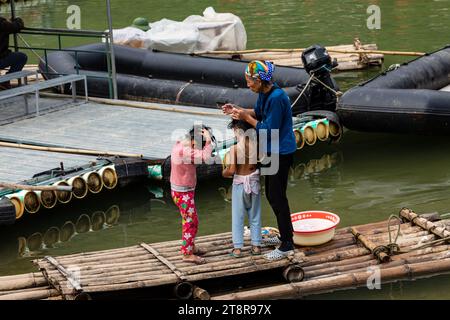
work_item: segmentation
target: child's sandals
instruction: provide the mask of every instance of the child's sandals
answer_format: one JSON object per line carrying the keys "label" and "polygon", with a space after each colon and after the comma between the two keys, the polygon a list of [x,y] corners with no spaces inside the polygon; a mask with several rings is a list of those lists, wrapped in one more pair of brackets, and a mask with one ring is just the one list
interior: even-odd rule
{"label": "child's sandals", "polygon": [[252,246],[251,250],[251,254],[254,256],[259,255],[261,255],[261,247],[259,246]]}
{"label": "child's sandals", "polygon": [[235,258],[241,258],[242,256],[242,250],[238,248],[234,248],[230,253],[230,257],[231,256]]}

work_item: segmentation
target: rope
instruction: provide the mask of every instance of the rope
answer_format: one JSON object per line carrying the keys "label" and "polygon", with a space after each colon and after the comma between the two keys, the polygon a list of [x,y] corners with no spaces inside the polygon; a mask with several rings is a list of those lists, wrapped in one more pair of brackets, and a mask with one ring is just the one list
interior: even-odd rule
{"label": "rope", "polygon": [[294,102],[292,103],[291,108],[295,105],[300,98],[306,90],[310,84],[310,83],[312,80],[314,76],[314,74],[312,74],[308,80],[304,88]]}
{"label": "rope", "polygon": [[[18,35],[21,40],[28,48],[41,62],[46,63],[44,59],[43,59],[37,54],[35,50],[31,48],[31,47],[23,37],[19,34]],[[47,66],[55,73],[57,73],[57,71],[49,65]]]}
{"label": "rope", "polygon": [[311,81],[315,81],[319,83],[324,87],[329,90],[337,96],[335,97],[339,97],[342,96],[342,92],[338,91],[336,91],[332,88],[320,80],[316,77],[315,77],[314,73],[312,73],[305,86],[299,95],[296,99],[291,105],[291,108],[294,108],[293,107],[301,97],[309,86],[311,82]]}
{"label": "rope", "polygon": [[340,92],[336,91],[324,83],[320,80],[318,78],[314,77],[314,81],[315,80],[321,84],[326,88],[332,92],[338,97],[342,95],[342,92]]}
{"label": "rope", "polygon": [[191,81],[188,82],[181,86],[178,93],[177,92],[175,103],[178,104],[179,102],[179,101],[181,94],[187,86],[188,86],[193,82]]}
{"label": "rope", "polygon": [[379,259],[380,259],[380,253],[385,253],[390,256],[389,248],[387,246],[383,245],[378,245],[380,246],[375,247],[371,253]]}
{"label": "rope", "polygon": [[[435,240],[413,248],[409,250],[405,251],[400,249],[400,247],[397,243],[398,238],[400,234],[400,226],[403,221],[400,217],[395,215],[391,215],[388,220],[388,227],[389,243],[386,245],[380,245],[376,247],[372,252],[376,255],[381,252],[384,252],[390,256],[397,254],[410,253],[410,252],[426,248],[442,242],[450,241],[450,236]],[[398,224],[397,233],[394,240],[392,242],[391,225],[391,221],[394,219],[398,220],[400,223]],[[418,216],[410,222],[414,222],[415,219],[419,217]],[[356,238],[359,234],[355,235]],[[427,230],[430,231],[432,230]]]}
{"label": "rope", "polygon": [[423,249],[438,243],[448,241],[450,240],[450,236],[443,238],[432,241],[428,243],[422,245],[418,247],[416,247],[408,251],[409,252],[416,250]]}
{"label": "rope", "polygon": [[[400,226],[402,222],[402,221],[398,216],[394,215],[390,215],[389,219],[388,220],[388,229],[389,241],[388,245],[386,245],[387,250],[388,248],[389,255],[392,255],[396,253],[396,252],[400,252],[400,248],[398,244],[397,243],[398,238],[400,234]],[[391,222],[394,218],[395,219],[399,222],[397,230],[397,233],[394,241],[392,241],[391,230]]]}

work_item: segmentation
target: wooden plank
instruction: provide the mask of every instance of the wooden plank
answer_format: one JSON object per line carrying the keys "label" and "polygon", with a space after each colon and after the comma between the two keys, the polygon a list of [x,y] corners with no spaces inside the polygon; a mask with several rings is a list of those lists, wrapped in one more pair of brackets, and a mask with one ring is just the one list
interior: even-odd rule
{"label": "wooden plank", "polygon": [[145,243],[141,243],[140,246],[141,246],[151,253],[160,261],[176,274],[181,280],[185,280],[186,279],[182,272],[174,265],[168,260],[159,253],[156,249]]}

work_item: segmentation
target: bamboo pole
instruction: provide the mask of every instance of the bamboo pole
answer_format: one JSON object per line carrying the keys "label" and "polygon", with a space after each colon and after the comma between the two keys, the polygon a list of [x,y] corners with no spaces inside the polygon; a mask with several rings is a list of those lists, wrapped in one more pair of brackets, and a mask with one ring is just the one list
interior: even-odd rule
{"label": "bamboo pole", "polygon": [[[146,283],[150,286],[172,283],[178,278],[169,271],[167,267],[153,257],[155,256],[138,246],[133,247],[105,250],[101,253],[78,254],[67,257],[58,257],[58,261],[66,266],[71,263],[79,265],[82,276],[91,292],[102,286],[115,290],[119,288],[136,288]],[[198,238],[198,243],[208,244],[213,250],[207,253],[207,265],[197,266],[181,261],[181,256],[178,251],[181,241],[177,240],[151,245],[161,254],[183,272],[189,281],[196,281],[214,277],[227,276],[249,272],[259,271],[290,265],[288,260],[273,263],[264,261],[261,257],[246,256],[238,260],[230,257],[226,254],[232,244],[229,232],[218,235],[211,235]],[[325,245],[314,248],[302,248],[298,250],[295,257],[301,261],[301,265],[309,276],[316,277],[325,275],[331,272],[348,272],[375,264],[376,262],[372,257],[369,250],[365,248],[360,248],[356,245],[351,232],[354,228],[343,228],[336,231],[336,240]],[[398,242],[413,246],[424,239],[424,231],[420,228],[405,223],[399,226],[406,236]],[[370,240],[384,240],[387,236],[387,221],[363,225],[358,231],[366,230],[374,235],[367,236]],[[46,271],[51,280],[61,286],[66,282],[57,271],[50,269]],[[427,235],[425,242],[434,239],[435,235]],[[411,257],[417,256],[417,253],[410,253]],[[250,247],[246,246],[244,252],[248,251]],[[446,253],[442,253],[439,257],[445,257]],[[429,257],[421,257],[422,261]],[[42,262],[42,266],[50,267]],[[132,280],[134,284],[126,284]],[[262,250],[270,250],[268,247]]]}
{"label": "bamboo pole", "polygon": [[[179,279],[175,274],[171,274],[157,275],[145,272],[138,274],[124,275],[126,276],[120,275],[112,276],[101,278],[92,279],[88,282],[83,284],[83,290],[84,290],[92,286],[103,285],[111,285],[129,282],[152,281],[148,284],[152,284],[158,285],[162,281],[170,281],[170,283],[176,283]],[[64,281],[59,283],[63,289],[63,292],[68,292],[64,288],[68,282]]]}
{"label": "bamboo pole", "polygon": [[39,278],[44,276],[42,274],[38,272],[33,272],[35,273],[30,273],[13,275],[1,276],[0,278],[0,282],[3,281],[7,281],[19,279],[30,278]]}
{"label": "bamboo pole", "polygon": [[144,156],[141,154],[135,154],[118,152],[114,152],[98,150],[76,149],[72,148],[50,147],[37,146],[28,144],[16,143],[4,142],[0,141],[0,147],[4,147],[24,149],[30,150],[50,152],[70,154],[86,155],[103,156],[113,156],[126,157],[137,158],[141,158]]}
{"label": "bamboo pole", "polygon": [[[151,103],[126,100],[113,100],[105,98],[92,97],[88,97],[88,100],[94,102],[109,106],[126,107],[142,109],[181,113],[196,115],[207,116],[222,117],[229,116],[221,113],[188,110],[186,109],[171,107],[169,105],[165,106],[162,106]],[[56,97],[72,97],[71,95],[67,95],[50,93],[42,93],[43,96]],[[79,96],[81,98],[85,98],[80,96]]]}
{"label": "bamboo pole", "polygon": [[48,283],[44,283],[46,284],[41,286],[35,287],[21,288],[17,289],[4,291],[0,291],[0,296],[14,293],[19,293],[30,292],[35,291],[39,289],[43,289],[49,286],[49,284]]}
{"label": "bamboo pole", "polygon": [[[173,275],[173,272],[167,269],[157,268],[152,268],[144,265],[142,266],[124,270],[116,269],[112,269],[104,270],[106,269],[95,270],[99,272],[89,273],[80,271],[80,281],[82,285],[86,284],[90,284],[92,281],[96,281],[100,278],[107,278],[132,276],[137,273],[141,273],[147,276],[152,277],[162,277],[169,276]],[[54,278],[58,276],[58,273],[54,271],[49,271],[48,275]]]}
{"label": "bamboo pole", "polygon": [[11,183],[0,182],[0,188],[6,188],[16,190],[21,190],[42,191],[67,191],[71,192],[72,190],[72,186],[57,186],[59,185],[54,186],[26,185]]}
{"label": "bamboo pole", "polygon": [[[141,248],[137,247],[130,247],[114,250],[111,252],[107,250],[103,251],[103,254],[84,254],[72,256],[72,258],[69,256],[61,257],[60,260],[63,263],[68,264],[72,263],[77,264],[84,263],[88,263],[92,262],[94,264],[100,261],[104,262],[108,259],[113,259],[115,263],[120,263],[123,257],[126,261],[129,258],[137,257],[141,255],[141,254],[145,257],[152,257],[146,251]],[[178,250],[180,250],[178,246],[171,248],[167,248],[167,250],[157,249],[161,252],[163,252],[169,255],[171,260],[174,261],[178,260],[180,257]],[[226,252],[227,248],[220,247],[222,249],[209,252],[207,255],[222,254]],[[315,249],[319,252],[324,251],[324,252],[331,248],[336,248],[340,246],[328,247],[324,246],[322,250]],[[220,245],[227,243],[229,244],[229,248],[231,248],[231,239],[220,243]],[[302,248],[301,251],[308,252],[309,248]],[[218,247],[215,243],[213,247]],[[349,243],[353,243],[352,239]],[[342,244],[346,244],[344,241]],[[158,247],[155,244],[154,247]],[[84,257],[90,257],[87,259]],[[118,255],[117,253],[122,253]]]}
{"label": "bamboo pole", "polygon": [[60,294],[58,290],[48,287],[46,288],[41,288],[31,291],[20,292],[3,295],[0,296],[0,300],[32,300],[43,299],[51,297],[59,296]]}
{"label": "bamboo pole", "polygon": [[[297,283],[292,283],[284,285],[273,286],[266,288],[250,290],[242,292],[213,296],[211,300],[260,299],[272,299],[303,296],[311,294],[333,291],[340,289],[352,288],[367,285],[368,279],[373,274],[369,271],[356,272]],[[448,272],[450,269],[450,259],[445,259],[438,261],[430,261],[413,264],[406,264],[390,268],[385,268],[380,270],[382,283],[406,279],[413,279],[443,272]]]}
{"label": "bamboo pole", "polygon": [[359,233],[357,229],[356,228],[352,228],[352,233],[358,241],[359,241],[367,248],[371,251],[371,253],[375,255],[380,261],[385,262],[389,261],[390,259],[389,254],[388,256],[385,252],[381,252],[377,250],[377,246],[372,242],[365,236]]}
{"label": "bamboo pole", "polygon": [[[377,54],[390,55],[413,56],[422,56],[426,54],[422,52],[400,51],[378,50],[368,50],[364,49],[360,50],[346,50],[337,48],[329,47],[325,47],[328,52],[332,52],[350,54]],[[253,53],[272,52],[289,52],[287,53],[303,52],[306,48],[282,49],[275,49],[264,48],[260,49],[243,50],[229,51],[222,50],[212,51],[206,51],[196,52],[195,55],[199,55],[208,54],[212,55],[217,54],[227,54],[232,55]]]}
{"label": "bamboo pole", "polygon": [[400,212],[400,216],[404,217],[403,218],[407,219],[413,223],[432,233],[441,238],[445,238],[450,237],[450,231],[446,230],[446,228],[444,227],[440,227],[434,223],[426,219],[421,217],[409,209],[405,208],[403,208]]}
{"label": "bamboo pole", "polygon": [[[221,274],[225,275],[236,274],[236,273],[233,269],[230,273],[230,270],[226,270],[222,271],[219,270],[215,272],[208,272],[207,276],[206,277],[217,276]],[[250,270],[257,271],[262,269],[260,268],[255,268],[255,266],[252,266],[242,265],[238,267],[244,267],[246,271],[252,271]],[[191,279],[197,280],[205,278],[205,276],[206,275],[193,275],[195,276]],[[161,281],[162,281],[161,278],[157,277],[156,278],[152,280],[152,285]],[[128,276],[124,276],[126,277],[119,277],[119,279],[130,281],[130,277]],[[237,273],[242,273],[241,269],[239,269]],[[141,280],[137,279],[135,280],[139,281]],[[147,278],[145,281],[149,281]],[[89,285],[94,285],[90,283]],[[366,253],[368,252],[366,249]]]}
{"label": "bamboo pole", "polygon": [[304,264],[302,264],[305,273],[312,271],[334,267],[342,266],[364,262],[371,260],[375,259],[374,258],[367,249],[363,254],[359,255],[350,256],[345,259],[342,260],[330,259],[330,261],[317,261],[317,263],[312,263],[314,264],[309,263],[308,265]]}
{"label": "bamboo pole", "polygon": [[[304,267],[305,277],[313,277],[320,274],[332,273],[330,272],[339,268],[343,267],[342,270],[350,270],[354,269],[358,265],[364,266],[362,265],[366,264],[369,266],[374,264],[378,264],[378,261],[374,259],[372,255],[366,255],[366,256],[351,258],[342,261],[336,262],[330,262],[313,265],[309,267]],[[399,254],[401,255],[394,255],[390,260],[397,260],[404,257],[413,256],[429,253],[433,253],[440,252],[446,250],[449,246],[442,246],[433,251],[430,247],[429,251],[415,251]],[[414,241],[410,241],[409,245],[415,245],[423,239],[417,239]]]}
{"label": "bamboo pole", "polygon": [[210,295],[206,290],[201,288],[197,286],[194,286],[193,295],[194,299],[203,300],[210,300]]}
{"label": "bamboo pole", "polygon": [[40,273],[31,273],[15,276],[8,276],[0,278],[0,291],[8,291],[12,290],[23,289],[31,287],[39,287],[47,284],[45,277]]}
{"label": "bamboo pole", "polygon": [[[124,280],[128,281],[133,280],[139,281],[139,280],[135,278],[131,278],[130,280],[130,277],[120,278],[120,277],[118,278],[122,280],[120,281],[126,281]],[[160,279],[158,280],[155,279],[151,281],[156,282],[160,281]],[[231,273],[229,272],[225,273],[228,275]],[[197,280],[199,280],[199,277],[196,277]],[[104,280],[103,282],[99,282],[101,283],[105,283]],[[397,262],[398,265],[401,262]],[[149,281],[149,279],[146,279],[146,281]],[[93,285],[91,282],[89,285]],[[444,253],[447,255],[448,255],[448,253]],[[422,256],[421,259],[424,259]],[[375,261],[374,259],[373,261]],[[369,265],[371,265],[370,263]],[[109,283],[108,281],[107,283]],[[98,283],[97,284],[98,286]]]}
{"label": "bamboo pole", "polygon": [[158,281],[146,280],[134,282],[115,284],[96,285],[85,287],[84,290],[86,292],[104,292],[121,290],[136,289],[153,286],[161,286],[165,285],[172,284],[177,281],[175,274],[173,277]]}
{"label": "bamboo pole", "polygon": [[60,295],[58,296],[54,296],[42,299],[40,300],[64,300],[62,296]]}
{"label": "bamboo pole", "polygon": [[[141,247],[134,245],[136,246],[125,247],[114,249],[109,249],[92,252],[86,252],[67,255],[58,258],[68,262],[72,258],[80,258],[105,255],[111,255],[123,252],[130,252],[131,250],[138,249],[144,252]],[[201,236],[196,239],[196,244],[199,245],[208,244],[212,247],[226,243],[232,244],[231,236],[231,232],[225,232],[223,233]],[[161,248],[168,248],[173,247],[173,250],[179,250],[179,246],[181,245],[181,240],[177,240],[165,241],[157,243],[152,243],[152,247],[153,247],[161,251]],[[377,231],[383,229],[382,227],[387,225],[387,220],[379,222],[354,226],[363,231],[372,228]],[[334,239],[352,238],[353,236],[350,231],[350,227],[336,229],[335,237]],[[404,228],[411,228],[410,224],[401,224],[401,229],[403,233]]]}
{"label": "bamboo pole", "polygon": [[[380,264],[375,260],[368,262],[352,266],[340,267],[334,268],[336,269],[324,270],[319,270],[311,277],[309,279],[319,278],[320,277],[322,278],[331,276],[344,274],[356,272],[361,272],[367,270],[368,267],[376,265],[380,270],[408,264],[413,264],[425,262],[430,262],[450,258],[450,253],[447,249],[446,251],[436,253],[434,252],[428,254],[422,255],[412,255],[408,254],[400,257],[400,256],[396,259],[384,264]],[[319,275],[320,271],[323,273]]]}

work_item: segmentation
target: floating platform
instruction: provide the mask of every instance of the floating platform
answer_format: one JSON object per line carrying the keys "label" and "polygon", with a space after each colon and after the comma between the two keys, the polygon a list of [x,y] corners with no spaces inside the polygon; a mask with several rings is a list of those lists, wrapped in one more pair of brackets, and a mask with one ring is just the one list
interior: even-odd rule
{"label": "floating platform", "polygon": [[[237,259],[228,255],[232,247],[231,233],[204,236],[197,239],[197,244],[208,251],[204,257],[208,263],[198,266],[182,261],[179,252],[180,240],[149,244],[143,243],[131,247],[39,259],[33,261],[40,271],[35,273],[0,278],[0,299],[81,299],[103,297],[106,292],[111,297],[131,295],[135,297],[141,294],[148,299],[161,299],[167,288],[172,288],[177,297],[181,299],[263,299],[292,298],[362,286],[366,286],[378,274],[381,284],[402,280],[409,280],[450,272],[450,246],[444,242],[450,237],[450,220],[440,220],[437,215],[420,216],[409,209],[403,208],[397,219],[338,229],[332,241],[316,247],[297,247],[293,256],[276,262],[265,261],[263,257],[250,255],[250,239],[246,238],[243,258]],[[240,281],[224,292],[223,287],[216,287],[210,282],[215,279],[222,279],[222,283],[232,283],[237,277]],[[271,283],[261,287],[261,281],[267,281],[267,271],[274,271]],[[153,295],[143,289],[154,288]],[[280,282],[281,275],[289,284]],[[264,248],[263,253],[272,249]]]}
{"label": "floating platform", "polygon": [[[40,108],[40,115],[36,116],[33,110],[22,110],[24,102],[30,97],[18,97],[6,104],[7,108],[0,111],[0,133],[0,146],[4,151],[4,155],[0,161],[0,175],[3,183],[19,183],[29,185],[45,185],[60,184],[72,186],[74,192],[49,192],[45,193],[18,191],[0,188],[0,224],[9,224],[22,217],[23,213],[37,213],[41,207],[51,209],[58,203],[67,203],[73,198],[83,199],[89,192],[96,194],[105,189],[111,189],[148,178],[168,181],[170,173],[170,161],[166,161],[170,154],[174,142],[195,124],[204,124],[210,126],[218,142],[215,152],[216,162],[212,165],[202,164],[197,171],[199,180],[208,179],[221,176],[223,158],[231,145],[235,143],[231,131],[226,128],[230,118],[217,109],[213,110],[203,108],[92,98],[85,104],[65,104],[55,108],[54,104],[65,100],[66,96],[44,93],[42,100],[48,102]],[[298,149],[316,144],[320,141],[338,141],[343,133],[335,113],[323,111],[327,114],[311,115],[293,118],[294,128]]]}

